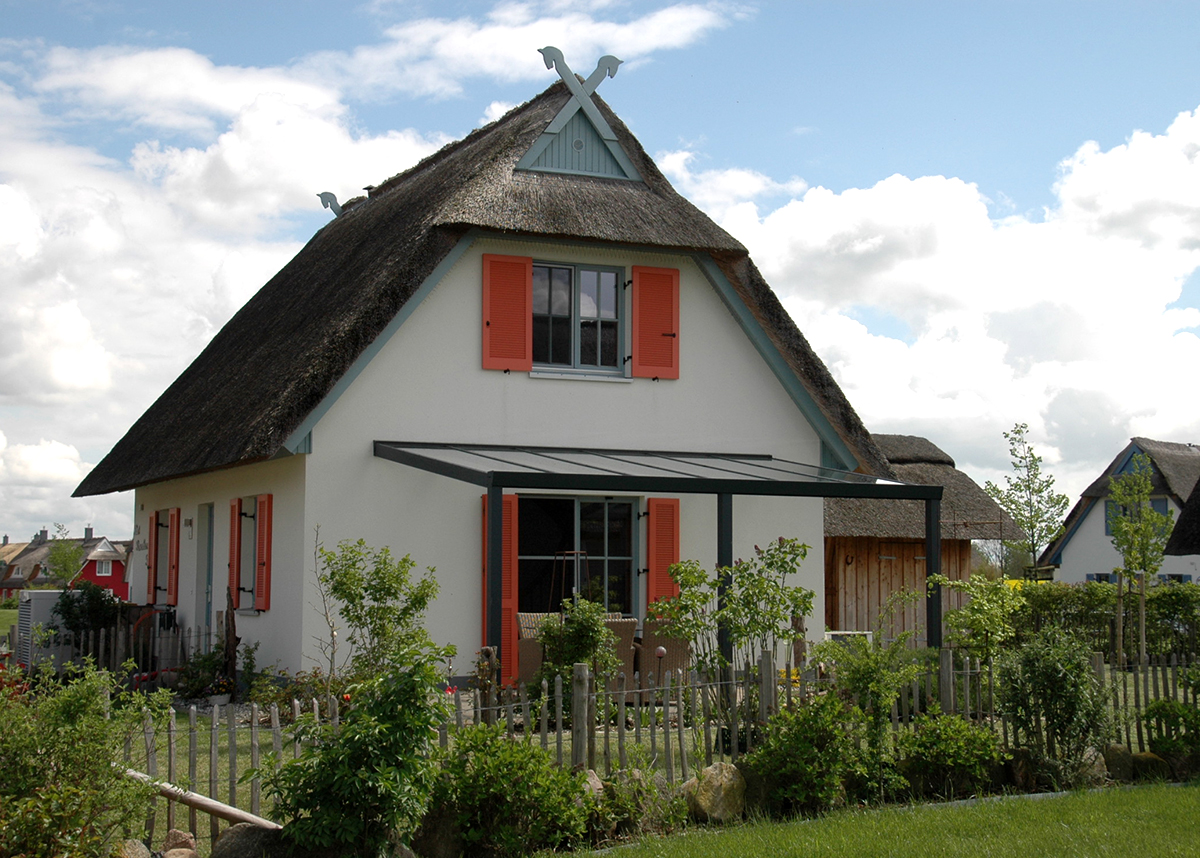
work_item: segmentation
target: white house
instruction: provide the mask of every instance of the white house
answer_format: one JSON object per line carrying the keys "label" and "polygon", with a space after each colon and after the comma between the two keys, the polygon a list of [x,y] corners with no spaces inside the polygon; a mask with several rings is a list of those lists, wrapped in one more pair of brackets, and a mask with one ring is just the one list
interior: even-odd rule
{"label": "white house", "polygon": [[751,554],[754,545],[785,534],[812,545],[805,574],[822,617],[822,495],[924,498],[935,507],[941,490],[899,485],[847,400],[736,240],[675,192],[627,128],[592,91],[615,66],[609,57],[582,83],[549,48],[562,78],[544,93],[343,206],[335,218],[242,308],[79,486],[76,496],[135,489],[136,524],[130,594],[174,610],[182,625],[214,625],[230,591],[242,640],[260,642],[259,662],[304,668],[325,628],[314,606],[314,538],[328,546],[357,537],[436,568],[441,591],[427,618],[434,639],[458,645],[456,672],[464,675],[482,642],[499,645],[506,675],[515,670],[515,612],[551,610],[577,585],[621,614],[642,618],[647,602],[673,587],[665,567],[682,556],[711,565]]}
{"label": "white house", "polygon": [[[1153,469],[1151,501],[1155,509],[1164,514],[1169,510],[1177,523],[1185,502],[1200,478],[1200,448],[1191,444],[1166,442],[1136,436],[1110,464],[1103,474],[1085,490],[1066,518],[1062,534],[1043,553],[1038,565],[1059,567],[1054,578],[1071,584],[1091,580],[1116,580],[1113,571],[1122,566],[1122,558],[1112,543],[1109,518],[1112,513],[1112,502],[1108,499],[1110,478],[1131,471],[1133,457],[1140,452],[1148,455]],[[1200,556],[1169,556],[1165,558],[1159,574],[1166,580],[1200,582]]]}

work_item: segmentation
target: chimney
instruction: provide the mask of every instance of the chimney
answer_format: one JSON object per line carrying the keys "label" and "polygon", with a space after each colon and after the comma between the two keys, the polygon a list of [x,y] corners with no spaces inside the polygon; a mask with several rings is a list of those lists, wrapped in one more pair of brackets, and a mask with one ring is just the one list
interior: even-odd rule
{"label": "chimney", "polygon": [[9,542],[9,538],[7,534],[3,534],[3,541],[0,545],[7,546]]}
{"label": "chimney", "polygon": [[93,527],[89,525],[84,527],[84,540],[91,540],[93,537]]}
{"label": "chimney", "polygon": [[40,544],[45,543],[48,539],[48,530],[44,528],[40,530],[35,541]]}

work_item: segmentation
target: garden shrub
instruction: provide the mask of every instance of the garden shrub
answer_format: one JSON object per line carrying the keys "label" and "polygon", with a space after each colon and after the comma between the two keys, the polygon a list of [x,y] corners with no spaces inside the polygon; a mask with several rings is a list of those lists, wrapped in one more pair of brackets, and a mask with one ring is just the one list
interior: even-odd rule
{"label": "garden shrub", "polygon": [[601,843],[610,838],[669,833],[683,826],[687,820],[687,804],[683,793],[672,789],[661,775],[654,774],[648,751],[643,746],[633,745],[629,748],[626,768],[615,773],[611,779],[604,781],[604,793],[592,807],[588,822],[589,832],[593,843]]}
{"label": "garden shrub", "polygon": [[282,669],[274,673],[265,671],[257,674],[251,681],[247,697],[248,702],[256,703],[265,711],[273,704],[278,707],[281,722],[289,724],[292,720],[292,700],[300,701],[302,711],[311,711],[311,701],[316,698],[324,708],[330,694],[336,700],[342,700],[352,682],[339,675],[327,676],[319,666],[309,671],[299,671],[293,675]]}
{"label": "garden shrub", "polygon": [[918,797],[932,796],[949,798],[981,792],[989,785],[994,767],[1003,758],[999,740],[992,728],[974,724],[961,717],[935,711],[931,714],[918,716],[911,731],[902,735],[900,740],[901,768]]}
{"label": "garden shrub", "polygon": [[561,615],[550,615],[541,626],[537,638],[543,647],[543,661],[532,685],[540,696],[541,681],[545,678],[552,689],[555,676],[563,676],[564,689],[570,689],[574,663],[587,663],[597,676],[614,675],[621,666],[616,653],[616,637],[605,623],[606,615],[603,605],[580,598],[563,600]]}
{"label": "garden shrub", "polygon": [[310,713],[301,719],[303,748],[300,758],[287,761],[277,770],[270,759],[259,772],[279,817],[285,819],[284,838],[304,848],[342,847],[363,858],[372,858],[385,848],[407,840],[426,811],[436,772],[433,738],[448,714],[435,661],[422,647],[408,654],[393,653],[393,668],[349,688],[353,703],[336,730],[327,722],[315,723]]}
{"label": "garden shrub", "polygon": [[64,589],[51,610],[55,623],[51,628],[69,633],[78,644],[80,634],[102,629],[110,629],[117,623],[120,613],[120,600],[107,590],[89,581],[81,581],[75,589]]}
{"label": "garden shrub", "polygon": [[997,706],[1020,732],[1022,741],[1038,759],[1058,764],[1050,777],[1060,785],[1071,785],[1083,771],[1086,751],[1099,745],[1106,737],[1108,726],[1106,704],[1102,689],[1090,662],[1090,648],[1085,641],[1057,628],[1048,628],[1036,635],[1021,649],[1007,653],[998,661],[996,675]]}
{"label": "garden shrub", "polygon": [[179,696],[185,699],[193,699],[206,696],[218,678],[224,675],[226,663],[223,644],[219,641],[210,651],[194,653],[180,670],[176,689]]}
{"label": "garden shrub", "polygon": [[47,671],[29,679],[18,671],[0,668],[0,813],[0,854],[41,858],[108,856],[126,831],[143,825],[153,790],[123,774],[125,737],[141,731],[144,706],[162,727],[168,707],[169,693],[160,691],[149,697],[124,690],[119,678],[86,662],[83,666],[68,666],[61,678]]}
{"label": "garden shrub", "polygon": [[813,814],[829,810],[844,800],[844,781],[852,772],[859,753],[861,722],[856,712],[836,695],[829,693],[820,695],[791,709],[783,709],[768,722],[762,742],[743,758],[744,764],[754,776],[762,780],[767,811],[778,815]]}
{"label": "garden shrub", "polygon": [[526,856],[540,849],[558,849],[583,842],[594,803],[586,792],[582,775],[554,765],[551,756],[534,743],[506,737],[500,727],[477,725],[458,732],[451,748],[442,755],[441,777],[433,798],[434,805],[449,807],[463,837],[465,854],[492,856]]}
{"label": "garden shrub", "polygon": [[1164,759],[1175,761],[1191,755],[1200,755],[1200,710],[1191,705],[1172,699],[1159,699],[1147,704],[1142,714],[1149,736],[1150,750]]}

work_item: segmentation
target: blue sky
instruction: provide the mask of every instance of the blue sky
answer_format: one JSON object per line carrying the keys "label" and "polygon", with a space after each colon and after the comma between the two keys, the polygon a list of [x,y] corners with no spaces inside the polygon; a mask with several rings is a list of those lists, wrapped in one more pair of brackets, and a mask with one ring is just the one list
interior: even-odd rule
{"label": "blue sky", "polygon": [[554,82],[535,48],[558,44],[577,73],[589,73],[600,53],[614,53],[626,62],[599,90],[681,191],[743,241],[872,430],[925,433],[979,479],[999,477],[1007,462],[1001,430],[1025,420],[1064,488],[1077,493],[1133,434],[1200,442],[1200,414],[1178,396],[1177,377],[1200,368],[1200,164],[1199,18],[1193,4],[1044,3],[562,3],[232,3],[0,2],[0,276],[11,333],[0,346],[0,529],[20,539],[53,521],[128,536],[132,498],[67,499],[77,482],[248,296],[328,219],[314,193],[329,189],[344,197],[395,172]]}

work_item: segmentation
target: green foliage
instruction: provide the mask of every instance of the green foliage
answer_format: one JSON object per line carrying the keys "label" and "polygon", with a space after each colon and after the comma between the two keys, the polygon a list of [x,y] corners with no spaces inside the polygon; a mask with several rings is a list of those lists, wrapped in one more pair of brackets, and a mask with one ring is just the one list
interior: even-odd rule
{"label": "green foliage", "polygon": [[[730,568],[709,575],[693,560],[671,566],[671,573],[681,589],[677,597],[659,600],[648,607],[648,615],[667,621],[667,634],[691,642],[695,666],[712,675],[726,665],[717,645],[717,630],[724,627],[729,634],[735,664],[756,664],[760,652],[773,651],[780,642],[792,642],[798,634],[793,627],[793,619],[809,615],[812,610],[814,592],[788,582],[807,555],[808,546],[796,540],[781,537],[762,548],[755,546],[755,556],[749,561],[739,560]],[[726,579],[724,605],[719,608],[717,596],[722,573]]]}
{"label": "green foliage", "polygon": [[380,671],[398,654],[424,644],[427,638],[421,623],[428,605],[436,596],[438,590],[432,566],[419,580],[413,580],[412,571],[415,565],[408,555],[396,560],[387,546],[376,551],[360,539],[356,541],[342,540],[334,552],[319,546],[322,569],[317,575],[321,585],[337,603],[339,613],[349,628],[348,641],[352,648],[352,672],[359,677],[370,676]]}
{"label": "green foliage", "polygon": [[1042,458],[1035,453],[1028,439],[1028,424],[1016,423],[1012,430],[1002,433],[1009,445],[1011,463],[1015,476],[1005,476],[1005,489],[988,480],[984,489],[1013,519],[1023,530],[1025,538],[1006,542],[1007,547],[1025,557],[1030,567],[1035,566],[1042,551],[1061,531],[1063,519],[1069,504],[1068,496],[1054,491],[1054,477],[1041,474]]}
{"label": "green foliage", "polygon": [[339,676],[327,677],[318,665],[310,671],[300,671],[293,675],[281,670],[275,673],[265,671],[256,674],[250,683],[246,702],[256,703],[266,711],[273,704],[277,706],[282,721],[289,724],[292,720],[292,700],[301,702],[302,711],[311,709],[311,700],[316,699],[323,703],[328,695],[332,694],[339,701],[348,691],[350,681]]}
{"label": "green foliage", "polygon": [[1200,755],[1200,708],[1173,699],[1158,699],[1146,705],[1142,717],[1148,732],[1150,750],[1169,761],[1192,755]]}
{"label": "green foliage", "polygon": [[646,775],[653,770],[648,750],[644,746],[633,744],[628,749],[628,767],[613,774],[612,778],[604,782],[604,793],[591,807],[588,824],[591,839],[598,844],[612,838],[669,833],[684,826],[687,820],[687,804],[682,793],[671,788],[661,775]]}
{"label": "green foliage", "polygon": [[123,681],[89,664],[68,667],[60,679],[48,671],[28,680],[15,671],[0,669],[0,791],[0,854],[19,856],[108,856],[125,831],[143,824],[152,790],[122,774],[125,737],[141,731],[144,706],[162,726],[170,695],[162,691],[148,697],[125,691]]}
{"label": "green foliage", "polygon": [[83,566],[84,556],[82,542],[70,539],[68,528],[58,522],[54,524],[55,535],[52,539],[46,558],[46,564],[52,580],[66,584],[72,581]]}
{"label": "green foliage", "polygon": [[218,679],[224,677],[226,661],[222,642],[218,642],[209,652],[193,654],[180,670],[176,690],[183,699],[192,699],[202,697],[208,694],[210,689]]}
{"label": "green foliage", "polygon": [[843,781],[850,774],[854,760],[858,756],[861,724],[854,710],[835,694],[822,694],[791,709],[783,709],[769,721],[762,742],[744,758],[745,765],[764,782],[767,810],[777,815],[816,814],[833,808],[844,800]]}
{"label": "green foliage", "polygon": [[1081,770],[1086,750],[1097,745],[1105,736],[1108,728],[1106,705],[1101,686],[1090,664],[1090,651],[1085,641],[1061,629],[1049,628],[1036,635],[1020,649],[1005,653],[996,665],[996,697],[999,710],[1008,716],[1014,727],[1021,732],[1024,744],[1041,758],[1062,763],[1064,777],[1069,784]]}
{"label": "green foliage", "polygon": [[302,719],[303,749],[300,758],[286,761],[277,770],[270,759],[258,773],[275,803],[275,813],[285,821],[285,838],[304,848],[341,847],[362,858],[373,858],[390,845],[407,840],[426,811],[437,770],[433,743],[437,727],[448,715],[435,660],[426,649],[417,648],[405,653],[394,652],[388,671],[350,687],[352,705],[336,731],[328,722],[316,724],[310,714]]}
{"label": "green foliage", "polygon": [[1122,556],[1124,573],[1130,575],[1154,575],[1161,567],[1164,549],[1173,527],[1173,514],[1170,509],[1165,515],[1154,510],[1151,505],[1153,467],[1148,456],[1143,453],[1133,455],[1131,471],[1113,476],[1109,483],[1109,497],[1116,513],[1110,516],[1109,523],[1113,545]]}
{"label": "green foliage", "polygon": [[14,595],[0,601],[0,610],[15,610],[19,608],[18,596]]}
{"label": "green foliage", "polygon": [[999,740],[994,730],[989,727],[974,724],[956,715],[945,715],[936,711],[918,716],[912,730],[901,735],[899,751],[903,759],[902,770],[918,796],[933,796],[947,798],[974,794],[985,790],[990,782],[993,768],[1002,758]]}
{"label": "green foliage", "polygon": [[945,619],[951,643],[969,649],[974,656],[985,659],[994,655],[1002,645],[1015,635],[1013,618],[1024,602],[1022,595],[1002,579],[990,580],[980,574],[972,573],[967,581],[953,581],[942,575],[932,576],[929,581],[966,594],[970,599],[963,607],[947,611]]}
{"label": "green foliage", "polygon": [[456,733],[454,745],[441,759],[442,776],[434,796],[434,804],[452,807],[465,842],[465,855],[526,856],[540,849],[555,849],[582,843],[593,803],[585,791],[582,775],[554,765],[551,756],[533,743],[505,737],[501,728],[477,725]]}
{"label": "green foliage", "polygon": [[569,687],[575,663],[587,663],[598,676],[612,676],[619,670],[620,662],[616,653],[616,637],[605,623],[606,615],[604,605],[580,598],[564,600],[561,615],[548,616],[539,630],[537,638],[544,648],[543,662],[533,684],[540,694],[541,679],[546,679],[552,689],[554,676],[564,676],[564,687]]}
{"label": "green foliage", "polygon": [[55,628],[60,628],[76,636],[89,631],[113,628],[117,622],[120,614],[120,601],[108,591],[89,581],[81,581],[75,589],[64,590],[56,602],[52,610],[52,615],[57,621]]}

